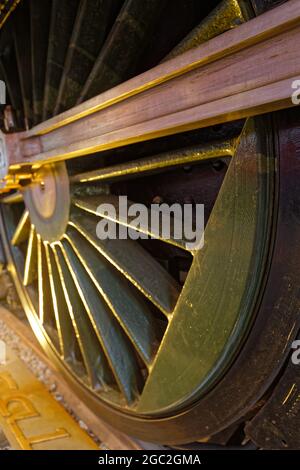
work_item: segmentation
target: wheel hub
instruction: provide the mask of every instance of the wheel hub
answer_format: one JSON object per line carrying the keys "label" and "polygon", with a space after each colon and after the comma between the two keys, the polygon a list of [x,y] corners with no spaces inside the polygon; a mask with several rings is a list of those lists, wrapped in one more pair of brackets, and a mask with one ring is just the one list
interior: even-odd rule
{"label": "wheel hub", "polygon": [[44,165],[35,175],[35,179],[29,187],[24,190],[24,198],[26,206],[29,212],[31,221],[34,225],[38,234],[46,241],[52,242],[59,240],[65,232],[69,217],[70,200],[69,183],[65,163]]}

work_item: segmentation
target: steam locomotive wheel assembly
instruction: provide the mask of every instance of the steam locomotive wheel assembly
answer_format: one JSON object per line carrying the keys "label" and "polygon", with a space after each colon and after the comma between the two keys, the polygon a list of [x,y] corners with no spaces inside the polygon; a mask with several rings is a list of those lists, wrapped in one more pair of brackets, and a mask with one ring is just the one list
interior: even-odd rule
{"label": "steam locomotive wheel assembly", "polygon": [[[144,440],[175,446],[194,442],[242,446],[251,441],[260,448],[300,447],[299,418],[290,411],[299,395],[300,373],[288,358],[299,330],[300,218],[299,192],[300,110],[279,110],[286,105],[273,105],[263,117],[256,106],[249,115],[229,113],[222,121],[174,125],[170,111],[169,124],[154,131],[140,131],[138,118],[144,116],[144,128],[169,114],[168,106],[195,99],[175,90],[181,76],[173,78],[174,86],[165,102],[153,94],[152,105],[166,107],[157,118],[153,118],[148,94],[156,78],[138,87],[138,79],[165,68],[198,47],[217,47],[253,21],[279,9],[278,2],[234,0],[208,2],[156,0],[94,1],[22,0],[2,27],[0,38],[0,74],[6,84],[11,106],[4,111],[3,126],[7,149],[2,152],[9,161],[9,174],[1,200],[1,237],[9,269],[32,328],[43,348],[78,394],[102,419],[124,432]],[[196,249],[187,239],[165,238],[136,226],[136,234],[143,232],[144,238],[104,240],[97,237],[97,223],[108,221],[108,215],[98,207],[108,203],[116,210],[112,223],[116,229],[126,225],[120,214],[119,197],[126,194],[129,203],[191,205],[204,204],[204,246]],[[224,58],[232,78],[239,74],[239,62],[251,61],[251,49],[234,58],[225,56],[235,50],[231,48],[213,59],[217,61],[203,66],[203,73],[215,73]],[[167,93],[165,82],[157,80],[159,93]],[[133,103],[140,93],[146,98],[139,107]],[[116,126],[125,121],[124,133],[117,134]],[[186,72],[187,80],[194,70],[192,66]],[[187,103],[180,113],[194,106]],[[126,114],[127,101],[132,113]]]}

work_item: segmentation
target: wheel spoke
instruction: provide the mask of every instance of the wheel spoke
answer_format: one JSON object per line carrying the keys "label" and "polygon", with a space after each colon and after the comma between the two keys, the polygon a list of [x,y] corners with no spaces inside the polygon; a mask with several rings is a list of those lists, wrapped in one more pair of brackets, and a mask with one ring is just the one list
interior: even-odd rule
{"label": "wheel spoke", "polygon": [[25,241],[28,240],[29,237],[31,224],[30,223],[29,213],[26,209],[23,214],[18,224],[11,241],[12,245],[15,246],[19,245]]}
{"label": "wheel spoke", "polygon": [[132,403],[138,395],[141,389],[142,383],[142,377],[140,373],[138,362],[128,341],[94,285],[73,250],[66,244],[59,244],[79,295],[88,315],[113,372],[116,380],[128,403]]}
{"label": "wheel spoke", "polygon": [[180,293],[181,289],[177,283],[169,274],[153,257],[136,242],[130,239],[124,240],[101,240],[97,238],[96,233],[97,219],[91,215],[77,213],[73,211],[71,215],[71,224],[111,263],[137,288],[166,315],[170,315],[173,311]]}
{"label": "wheel spoke", "polygon": [[52,326],[54,322],[55,318],[51,294],[51,290],[50,283],[48,267],[46,253],[46,244],[43,243],[40,235],[37,235],[37,252],[38,274],[38,281],[39,303],[39,318],[41,323],[48,326]]}
{"label": "wheel spoke", "polygon": [[51,15],[51,0],[43,0],[43,3],[39,0],[31,0],[30,5],[31,25],[30,23],[31,31],[31,43],[32,65],[32,81],[33,99],[34,125],[40,122],[42,118],[45,77],[45,72],[47,60],[48,43],[49,35],[49,19]]}
{"label": "wheel spoke", "polygon": [[95,389],[101,388],[105,389],[114,382],[111,372],[106,359],[104,355],[80,297],[60,247],[56,245],[54,248],[54,254],[56,261],[61,283],[68,309],[69,314],[74,328],[89,379],[91,386]]}
{"label": "wheel spoke", "polygon": [[65,1],[57,0],[53,0],[52,5],[51,22],[50,26],[48,51],[47,60],[47,65],[45,81],[45,93],[43,107],[43,119],[46,120],[52,116],[56,102],[66,56],[78,7],[79,0],[71,0]]}
{"label": "wheel spoke", "polygon": [[[153,359],[158,346],[160,333],[155,319],[152,315],[147,305],[143,300],[140,294],[131,287],[126,279],[101,256],[86,239],[81,236],[74,228],[69,227],[66,238],[103,298],[131,341],[144,362],[149,366]],[[80,253],[84,253],[84,257]]]}
{"label": "wheel spoke", "polygon": [[23,202],[23,196],[21,192],[17,191],[16,192],[8,195],[2,198],[1,199],[1,203],[8,204],[18,204]]}
{"label": "wheel spoke", "polygon": [[23,282],[26,287],[34,281],[37,277],[37,236],[36,231],[33,225],[31,225],[28,244],[26,257],[25,264]]}
{"label": "wheel spoke", "polygon": [[[99,195],[97,196],[91,196],[84,198],[76,198],[72,201],[77,207],[87,212],[99,217],[115,223],[121,226],[131,228],[136,216],[127,216],[127,211],[123,215],[119,205],[119,198],[116,196],[103,196]],[[140,233],[149,238],[154,238],[192,253],[192,251],[189,247],[189,241],[187,240],[175,238],[176,229],[175,220],[171,215],[170,219],[167,215],[157,213],[159,221],[159,226],[157,227],[157,231],[151,229],[150,221],[151,217],[149,209],[147,212],[147,223],[145,226],[141,225],[135,225],[133,231]],[[170,230],[170,234],[167,234],[167,238],[163,236],[163,221],[166,220],[166,228],[171,222]],[[101,204],[105,205],[108,204],[114,208],[114,214],[107,214],[107,210],[100,207]],[[128,201],[128,210],[133,207],[135,203]],[[180,229],[182,229],[182,225],[180,225]]]}
{"label": "wheel spoke", "polygon": [[166,1],[164,0],[151,0],[151,2],[142,2],[139,0],[126,0],[103,47],[81,92],[77,103],[80,103],[108,89],[113,87],[127,79],[134,72],[137,62],[149,40],[149,36],[154,32],[157,23],[157,19]]}
{"label": "wheel spoke", "polygon": [[224,0],[197,26],[164,58],[164,61],[169,60],[189,50],[202,44],[220,34],[236,27],[244,22],[246,18],[240,0]]}
{"label": "wheel spoke", "polygon": [[[194,400],[206,391],[229,364],[249,325],[265,265],[269,234],[268,219],[272,211],[269,198],[273,191],[274,169],[272,159],[265,158],[266,141],[268,133],[260,135],[258,131],[261,121],[254,123],[251,119],[245,126],[236,154],[232,160],[205,231],[205,246],[196,255],[173,316],[148,380],[145,386],[139,405],[139,412],[150,412],[154,409],[166,410],[170,404]],[[178,361],[174,364],[173,344],[176,348]],[[159,393],[162,386],[165,394]]]}

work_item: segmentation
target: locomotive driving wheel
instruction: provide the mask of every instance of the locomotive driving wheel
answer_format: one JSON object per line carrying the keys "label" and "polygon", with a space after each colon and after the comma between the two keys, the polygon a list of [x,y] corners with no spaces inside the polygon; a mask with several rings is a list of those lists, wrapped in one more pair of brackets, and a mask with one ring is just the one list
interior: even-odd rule
{"label": "locomotive driving wheel", "polygon": [[[121,430],[145,440],[168,444],[179,444],[200,441],[242,444],[245,440],[245,426],[260,410],[286,358],[279,346],[290,333],[288,320],[285,332],[270,314],[267,326],[264,302],[276,247],[277,231],[281,208],[281,183],[286,180],[280,161],[282,151],[278,137],[284,126],[280,114],[252,118],[180,133],[62,161],[32,166],[30,179],[23,181],[18,190],[1,197],[1,235],[11,273],[32,328],[42,346],[83,400],[102,418]],[[236,0],[214,1],[209,8],[196,1],[177,2],[169,1],[36,1],[22,2],[3,29],[0,41],[2,75],[6,80],[17,130],[39,124],[153,66],[165,58],[169,59],[236,27],[255,16],[263,2]],[[120,214],[119,195],[126,195],[130,204],[138,202],[150,207],[151,203],[190,204],[195,218],[195,204],[204,204],[204,246],[194,248],[187,239],[166,238],[136,226],[137,239],[100,239],[97,235],[98,222],[109,220],[117,229],[126,225]],[[261,347],[263,329],[279,333],[278,349],[270,354]],[[114,220],[98,207],[108,203],[116,210]],[[170,27],[161,24],[163,18]]]}

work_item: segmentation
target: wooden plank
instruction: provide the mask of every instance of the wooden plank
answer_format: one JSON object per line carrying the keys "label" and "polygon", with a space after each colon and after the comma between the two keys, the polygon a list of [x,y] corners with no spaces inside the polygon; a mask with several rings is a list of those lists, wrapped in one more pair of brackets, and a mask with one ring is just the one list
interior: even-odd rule
{"label": "wooden plank", "polygon": [[202,66],[234,53],[240,51],[293,28],[299,24],[300,18],[300,3],[296,0],[291,0],[283,5],[243,24],[238,27],[212,39],[206,43],[152,69],[75,107],[35,127],[26,135],[31,136],[44,134],[108,107],[154,87]]}
{"label": "wooden plank", "polygon": [[300,18],[300,2],[291,0],[285,4],[211,40],[206,43],[139,76],[77,107],[34,128],[21,136],[21,152],[17,155],[10,155],[10,162],[20,164],[67,159],[163,136],[207,126],[292,106],[292,82],[300,76],[300,62],[296,46],[300,39],[300,26],[296,26]]}
{"label": "wooden plank", "polygon": [[[169,82],[163,86],[157,87],[124,101],[115,106],[104,109],[95,114],[80,120],[41,137],[42,146],[45,153],[73,144],[84,147],[77,142],[87,142],[83,145],[88,146],[88,140],[96,136],[100,138],[108,134],[113,136],[122,129],[127,129],[126,138],[135,138],[135,133],[129,128],[139,124],[145,125],[155,119],[165,116],[169,119],[178,113],[187,110],[191,113],[195,107],[203,106],[214,102],[214,114],[218,115],[220,111],[219,102],[227,97],[233,97],[249,91],[273,84],[290,77],[300,76],[300,62],[295,45],[300,39],[300,25],[299,27],[255,46],[188,73]],[[206,116],[203,111],[198,114],[192,114],[192,120],[200,121],[201,127],[208,125]],[[287,87],[286,96],[290,103],[292,90],[291,83]],[[152,129],[159,133],[164,132],[164,127],[153,124]],[[277,95],[268,97],[267,106],[276,100]],[[250,106],[244,97],[239,107]]]}

